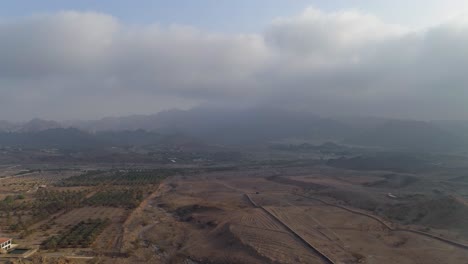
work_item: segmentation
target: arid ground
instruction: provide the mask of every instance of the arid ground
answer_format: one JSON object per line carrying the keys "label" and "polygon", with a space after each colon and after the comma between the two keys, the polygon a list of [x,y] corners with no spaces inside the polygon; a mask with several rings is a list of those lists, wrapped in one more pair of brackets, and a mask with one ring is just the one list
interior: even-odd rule
{"label": "arid ground", "polygon": [[[3,200],[0,221],[4,233],[14,238],[15,243],[40,249],[32,258],[33,263],[118,263],[381,263],[468,263],[468,237],[466,227],[468,207],[464,188],[446,185],[453,192],[449,195],[433,189],[435,183],[430,176],[423,178],[416,174],[394,173],[383,171],[362,172],[333,168],[321,165],[305,166],[255,166],[227,168],[152,169],[129,171],[106,169],[47,170],[25,171],[15,167],[4,168],[0,186]],[[77,228],[86,229],[94,221],[104,221],[95,233],[91,230],[88,237],[75,234]],[[49,203],[49,195],[59,200],[65,200],[64,204]],[[36,212],[38,206],[44,206],[47,213]],[[12,213],[7,213],[9,208],[19,208]],[[119,199],[124,194],[127,200]]]}

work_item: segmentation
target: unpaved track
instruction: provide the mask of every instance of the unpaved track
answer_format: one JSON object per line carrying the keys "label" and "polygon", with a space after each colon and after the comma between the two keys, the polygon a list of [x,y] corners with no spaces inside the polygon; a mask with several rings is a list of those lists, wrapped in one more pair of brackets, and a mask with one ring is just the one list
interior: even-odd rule
{"label": "unpaved track", "polygon": [[141,233],[147,230],[141,227],[136,229],[142,229],[140,230],[130,230],[132,222],[136,220],[144,214],[144,209],[148,207],[150,202],[154,199],[160,194],[159,190],[164,183],[161,182],[157,188],[138,205],[138,207],[133,210],[126,220],[122,226],[123,232],[122,236],[119,237],[114,248],[119,249],[120,252],[125,249],[124,247],[132,241],[137,238],[141,237]]}

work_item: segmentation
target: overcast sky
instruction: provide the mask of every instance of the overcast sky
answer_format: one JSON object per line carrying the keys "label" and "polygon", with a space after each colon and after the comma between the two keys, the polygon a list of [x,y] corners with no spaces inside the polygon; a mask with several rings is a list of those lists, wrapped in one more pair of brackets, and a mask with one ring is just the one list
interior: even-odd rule
{"label": "overcast sky", "polygon": [[432,1],[337,0],[333,1],[279,0],[219,0],[131,1],[117,0],[109,1],[17,0],[0,3],[0,119],[24,120],[36,117],[51,119],[87,119],[134,114],[148,114],[171,108],[186,109],[201,105],[252,107],[257,106],[271,106],[306,110],[323,115],[367,115],[422,119],[468,119],[468,2],[460,0]]}

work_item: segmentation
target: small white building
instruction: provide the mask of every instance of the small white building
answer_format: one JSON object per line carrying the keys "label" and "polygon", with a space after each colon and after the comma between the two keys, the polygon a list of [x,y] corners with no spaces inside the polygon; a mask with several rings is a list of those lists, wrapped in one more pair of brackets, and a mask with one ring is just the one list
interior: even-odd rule
{"label": "small white building", "polygon": [[0,249],[7,250],[9,250],[11,248],[12,244],[12,239],[10,238],[0,238]]}

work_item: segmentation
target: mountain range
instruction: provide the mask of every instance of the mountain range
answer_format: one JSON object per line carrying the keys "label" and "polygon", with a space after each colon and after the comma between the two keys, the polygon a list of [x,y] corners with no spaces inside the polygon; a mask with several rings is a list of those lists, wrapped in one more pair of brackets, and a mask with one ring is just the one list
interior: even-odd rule
{"label": "mountain range", "polygon": [[460,121],[433,121],[429,122],[408,120],[400,120],[372,117],[347,117],[323,118],[310,113],[277,109],[252,109],[244,110],[198,108],[190,110],[171,110],[152,115],[136,115],[124,117],[112,117],[87,121],[68,121],[60,122],[37,119],[22,123],[16,122],[0,121],[0,145],[53,146],[94,146],[114,144],[153,144],[170,135],[178,135],[179,140],[184,138],[212,144],[231,145],[252,145],[269,143],[289,139],[298,139],[312,141],[333,141],[343,144],[416,151],[450,151],[467,149],[468,135],[468,122]]}

